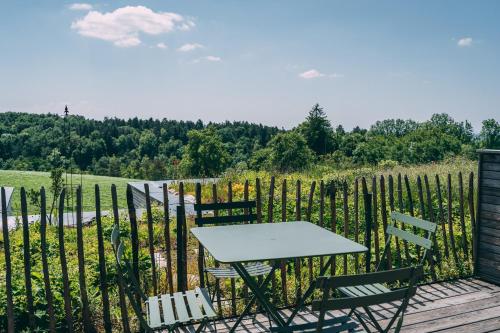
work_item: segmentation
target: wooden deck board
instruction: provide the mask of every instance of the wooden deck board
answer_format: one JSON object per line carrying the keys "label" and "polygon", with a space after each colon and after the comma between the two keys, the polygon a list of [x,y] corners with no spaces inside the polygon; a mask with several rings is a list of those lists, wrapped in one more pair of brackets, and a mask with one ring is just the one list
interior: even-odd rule
{"label": "wooden deck board", "polygon": [[[405,315],[402,332],[441,332],[445,333],[458,332],[500,332],[500,286],[495,285],[473,278],[448,282],[442,282],[428,285],[420,286]],[[236,332],[256,333],[261,332],[269,332],[269,323],[267,317],[259,313],[255,318],[251,317],[246,318]],[[383,325],[390,319],[397,308],[397,304],[384,304],[373,308],[375,316],[380,320]],[[294,321],[298,323],[315,322],[317,318],[315,313],[305,310],[298,315]],[[217,332],[228,332],[235,319],[229,319],[217,322]],[[335,311],[327,314],[330,316],[346,315],[347,311]],[[286,309],[281,311],[286,317],[291,311]],[[193,330],[191,328],[184,328],[185,333]],[[357,332],[365,332],[360,328]],[[206,330],[213,331],[213,327]]]}

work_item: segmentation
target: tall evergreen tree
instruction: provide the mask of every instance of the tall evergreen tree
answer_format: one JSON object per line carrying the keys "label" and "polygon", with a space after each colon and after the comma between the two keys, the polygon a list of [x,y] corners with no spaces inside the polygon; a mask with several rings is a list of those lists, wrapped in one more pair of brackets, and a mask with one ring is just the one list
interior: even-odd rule
{"label": "tall evergreen tree", "polygon": [[315,104],[310,111],[304,122],[299,125],[299,130],[306,140],[310,149],[319,155],[323,155],[334,150],[333,130],[331,124],[326,115],[323,109],[319,104]]}

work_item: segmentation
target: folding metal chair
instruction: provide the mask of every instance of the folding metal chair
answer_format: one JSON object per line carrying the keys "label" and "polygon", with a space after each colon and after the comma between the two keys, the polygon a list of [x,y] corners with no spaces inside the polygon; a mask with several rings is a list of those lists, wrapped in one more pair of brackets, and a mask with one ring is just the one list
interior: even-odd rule
{"label": "folding metal chair", "polygon": [[[256,201],[240,201],[221,203],[201,203],[201,184],[196,184],[196,203],[194,207],[196,214],[195,222],[198,227],[203,227],[213,225],[221,225],[247,223],[252,223],[257,219],[257,215],[251,211],[256,208]],[[208,258],[205,254],[204,247],[200,244],[198,262],[200,278],[205,274],[206,283],[214,298],[216,290],[212,290],[209,282],[208,273],[215,278],[217,284],[219,279],[230,278],[238,278],[240,277],[236,270],[230,266],[217,266],[207,267]],[[262,276],[267,274],[272,270],[271,266],[261,262],[245,263],[245,267],[251,276]],[[213,216],[206,216],[203,213],[209,211],[215,212]],[[228,215],[220,216],[219,212],[224,210],[228,211]],[[233,214],[233,210],[243,210],[243,213]],[[204,286],[204,282],[202,279],[202,286]]]}
{"label": "folding metal chair", "polygon": [[[124,256],[124,243],[120,241],[118,224],[112,229],[111,239],[116,262],[119,283],[125,292],[142,328],[145,332],[162,331],[174,332],[180,325],[200,323],[196,332],[200,332],[205,328],[209,321],[213,319],[215,328],[215,318],[217,317],[206,289],[202,288],[169,294],[146,296],[141,289],[135,276],[129,260]],[[146,310],[145,313],[143,313],[143,304]]]}
{"label": "folding metal chair", "polygon": [[[391,257],[389,255],[391,248],[391,242],[393,235],[397,240],[401,239],[405,242],[415,245],[416,249],[425,248],[419,262],[417,264],[423,272],[423,266],[426,260],[433,260],[431,252],[433,243],[432,239],[437,227],[435,223],[424,220],[397,212],[391,212],[392,223],[387,226],[386,232],[388,236],[382,256],[376,271],[382,273],[388,272],[389,274],[395,270],[380,271],[381,268],[385,267]],[[340,293],[346,296],[350,297],[373,296],[387,294],[392,290],[388,287],[387,283],[378,282],[362,285],[349,284],[341,286],[337,286]],[[398,221],[401,225],[406,224],[412,226],[415,233],[402,229],[398,227]],[[353,307],[349,315],[350,316],[354,313],[358,317],[360,316]],[[384,332],[380,327],[376,327],[380,332]],[[407,266],[411,266],[411,262],[407,262]],[[420,236],[422,232],[426,236]],[[370,316],[370,312],[366,313]],[[418,276],[423,276],[423,273]]]}
{"label": "folding metal chair", "polygon": [[[420,265],[415,267],[410,267],[386,271],[362,274],[330,277],[319,277],[316,285],[323,290],[323,295],[322,300],[313,302],[312,307],[313,311],[320,311],[320,316],[317,332],[323,332],[319,326],[324,320],[326,310],[337,310],[350,308],[351,312],[348,316],[354,313],[359,322],[367,332],[372,332],[367,324],[367,321],[356,308],[362,308],[368,316],[368,319],[379,332],[389,332],[398,317],[399,319],[394,333],[400,332],[403,321],[405,311],[411,298],[415,295],[418,281],[423,275],[423,267]],[[385,328],[382,328],[369,306],[390,302],[394,302],[399,300],[401,303],[391,319],[390,319]],[[406,286],[393,290],[386,289],[382,290],[371,286],[393,283],[397,282],[400,285],[408,284]],[[350,295],[338,298],[331,298],[331,295],[342,288],[348,288]],[[330,333],[330,330],[323,330]],[[343,290],[340,294],[344,294]]]}

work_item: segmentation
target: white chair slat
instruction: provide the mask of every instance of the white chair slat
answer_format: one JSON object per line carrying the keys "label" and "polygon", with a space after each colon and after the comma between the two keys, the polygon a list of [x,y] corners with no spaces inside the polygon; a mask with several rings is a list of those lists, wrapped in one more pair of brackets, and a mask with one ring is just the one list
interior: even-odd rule
{"label": "white chair slat", "polygon": [[184,323],[189,322],[190,318],[185,303],[183,294],[181,292],[177,292],[173,294],[174,298],[175,308],[177,315],[179,322]]}
{"label": "white chair slat", "polygon": [[164,321],[166,325],[172,325],[177,322],[174,313],[171,300],[171,295],[169,294],[163,294],[165,295],[161,295],[161,300],[164,318]]}
{"label": "white chair slat", "polygon": [[200,305],[197,300],[196,297],[195,292],[192,290],[188,290],[190,291],[186,291],[186,295],[191,314],[193,319],[195,320],[199,320],[203,318],[204,316],[202,312],[201,313]]}
{"label": "white chair slat", "polygon": [[150,297],[149,297],[147,302],[148,306],[148,317],[149,325],[153,328],[159,327],[162,325],[160,311],[159,305],[159,301],[157,296],[152,296]]}

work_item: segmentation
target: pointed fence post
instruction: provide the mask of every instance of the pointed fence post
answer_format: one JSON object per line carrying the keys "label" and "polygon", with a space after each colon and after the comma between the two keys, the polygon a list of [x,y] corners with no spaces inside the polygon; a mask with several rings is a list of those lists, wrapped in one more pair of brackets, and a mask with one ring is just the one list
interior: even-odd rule
{"label": "pointed fence post", "polygon": [[152,279],[153,291],[156,296],[158,293],[157,278],[156,265],[154,245],[154,229],[151,204],[151,199],[149,185],[150,184],[146,183],[144,185],[146,205],[147,220],[148,238],[148,246],[151,264]]}
{"label": "pointed fence post", "polygon": [[102,298],[103,312],[104,330],[108,333],[112,332],[112,327],[110,315],[109,292],[108,293],[107,271],[106,266],[103,234],[101,216],[100,193],[99,185],[95,183],[95,202],[96,216],[95,218],[97,231],[98,249],[99,271],[99,284]]}
{"label": "pointed fence post", "polygon": [[[280,272],[281,270],[281,278],[282,296],[285,306],[288,306],[288,300],[287,281],[287,262],[283,260],[281,263]],[[287,219],[287,180],[283,179],[282,183],[281,204],[281,221],[286,223]]]}
{"label": "pointed fence post", "polygon": [[47,301],[47,311],[49,318],[49,331],[52,333],[56,333],[56,322],[53,303],[53,294],[51,290],[50,281],[48,261],[47,252],[48,250],[46,234],[47,224],[46,199],[46,194],[43,186],[40,190],[40,239],[41,251],[42,267],[46,301]]}
{"label": "pointed fence post", "polygon": [[[301,259],[297,258],[294,261],[295,278],[296,288],[296,301],[300,299],[302,295],[301,268]],[[299,178],[296,182],[296,197],[295,202],[296,200],[295,211],[295,217],[296,221],[301,221],[301,182]]]}
{"label": "pointed fence post", "polygon": [[[312,223],[312,211],[313,207],[314,193],[316,185],[316,181],[311,182],[311,186],[308,199],[308,204],[306,212],[306,219],[307,221]],[[308,260],[309,278],[309,283],[312,283],[313,279],[313,258],[309,258]]]}
{"label": "pointed fence post", "polygon": [[89,305],[85,272],[85,259],[83,242],[82,205],[82,190],[81,186],[78,186],[76,192],[76,209],[77,245],[78,269],[79,279],[80,297],[82,304],[82,309],[83,327],[85,332],[97,332],[93,325]]}
{"label": "pointed fence post", "polygon": [[184,228],[184,211],[183,207],[179,205],[176,210],[177,214],[176,215],[177,219],[176,223],[177,235],[177,291],[182,292],[186,290],[185,276],[184,267],[185,267],[184,262],[184,243],[183,245],[184,239],[184,234],[183,236]]}
{"label": "pointed fence post", "polygon": [[[130,328],[126,301],[125,297],[125,293],[122,287],[122,283],[118,283],[118,291],[120,312],[122,321],[122,328],[123,332],[130,333]],[[117,192],[116,185],[112,183],[111,190],[112,206],[114,223],[119,229],[120,223],[118,205]]]}
{"label": "pointed fence post", "polygon": [[368,249],[365,258],[365,273],[369,273],[371,269],[371,243],[372,219],[373,215],[372,208],[372,193],[364,193],[365,220],[365,245]]}
{"label": "pointed fence post", "polygon": [[167,276],[168,289],[170,294],[173,294],[173,284],[172,263],[170,231],[170,215],[169,206],[168,189],[168,185],[164,182],[162,186],[163,192],[163,198],[164,198],[163,202],[164,224],[164,237],[167,260],[166,274]]}
{"label": "pointed fence post", "polygon": [[35,322],[34,309],[32,288],[31,273],[31,256],[30,249],[31,251],[29,229],[27,206],[26,193],[24,187],[21,187],[21,209],[23,232],[23,251],[24,267],[24,271],[26,298],[28,314],[28,323],[31,330],[35,330]]}
{"label": "pointed fence post", "polygon": [[64,210],[65,190],[64,188],[61,192],[59,199],[58,224],[59,253],[61,268],[63,284],[63,293],[65,314],[66,326],[66,331],[70,333],[74,331],[73,324],[72,306],[71,303],[70,286],[66,257],[64,234]]}
{"label": "pointed fence post", "polygon": [[12,278],[12,272],[10,248],[9,232],[7,214],[6,193],[4,187],[1,187],[1,206],[2,224],[3,242],[5,261],[5,268],[6,290],[7,312],[6,310],[7,320],[7,333],[15,333],[15,320],[13,308]]}

